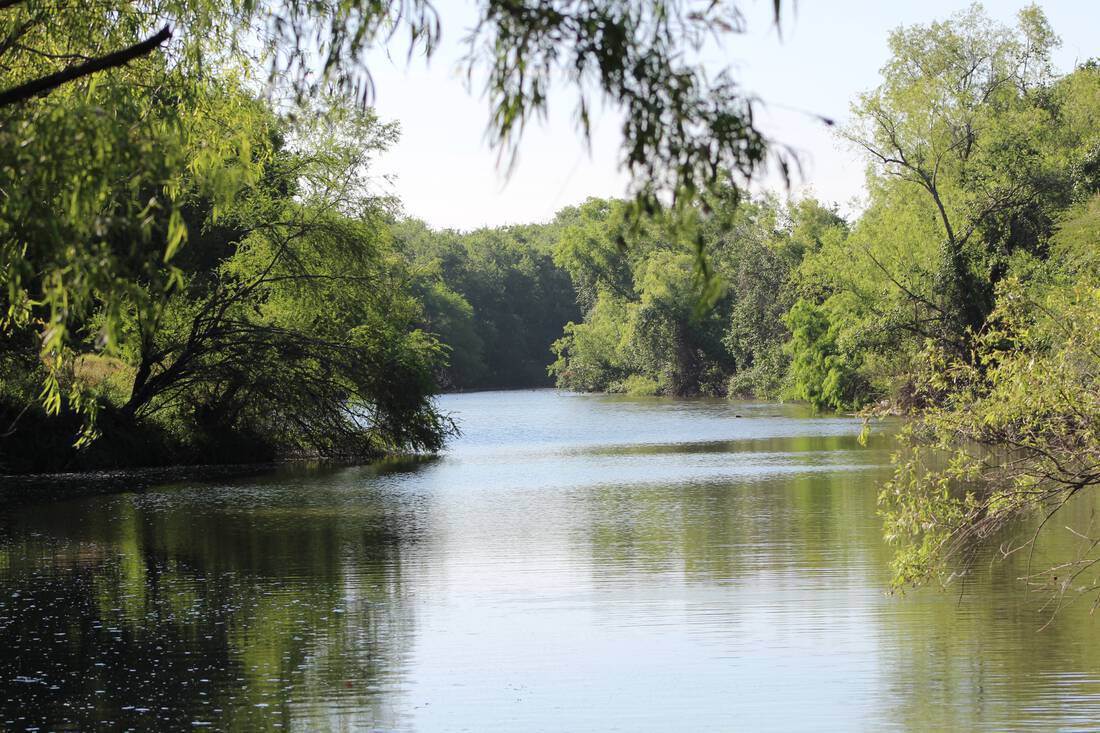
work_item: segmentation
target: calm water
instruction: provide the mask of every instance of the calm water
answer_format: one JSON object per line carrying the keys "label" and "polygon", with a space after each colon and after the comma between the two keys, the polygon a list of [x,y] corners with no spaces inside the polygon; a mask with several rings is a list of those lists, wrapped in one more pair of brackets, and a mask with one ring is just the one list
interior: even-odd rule
{"label": "calm water", "polygon": [[135,492],[5,508],[0,519],[0,730],[114,729],[604,731],[1100,728],[1100,635],[1086,608],[1067,610],[1044,632],[1037,599],[1015,585],[1018,564],[985,566],[966,584],[899,597],[886,595],[889,551],[882,543],[874,496],[888,472],[890,439],[883,434],[860,448],[856,420],[813,417],[791,406],[626,399],[532,391],[447,396],[442,404],[460,419],[465,433],[441,459],[369,467],[286,471],[245,479],[181,483]]}

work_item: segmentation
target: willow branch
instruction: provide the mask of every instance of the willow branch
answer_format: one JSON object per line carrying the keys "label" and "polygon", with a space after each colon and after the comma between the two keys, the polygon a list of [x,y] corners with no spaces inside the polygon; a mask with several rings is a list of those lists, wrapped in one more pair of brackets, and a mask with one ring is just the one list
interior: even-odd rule
{"label": "willow branch", "polygon": [[167,24],[159,32],[145,40],[126,48],[33,80],[0,93],[0,107],[16,104],[49,92],[67,83],[103,70],[122,66],[137,58],[148,54],[167,41],[171,36],[171,29]]}

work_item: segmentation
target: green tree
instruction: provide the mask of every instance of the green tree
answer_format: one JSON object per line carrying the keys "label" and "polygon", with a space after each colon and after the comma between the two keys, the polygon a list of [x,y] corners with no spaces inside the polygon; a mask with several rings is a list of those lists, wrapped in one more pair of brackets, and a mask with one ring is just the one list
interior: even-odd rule
{"label": "green tree", "polygon": [[852,357],[842,352],[838,344],[838,317],[828,309],[805,300],[798,300],[783,319],[792,334],[787,348],[792,357],[789,378],[792,396],[808,402],[816,408],[845,409],[858,405],[866,393],[859,379],[858,364]]}
{"label": "green tree", "polygon": [[[881,495],[888,536],[900,545],[894,567],[898,584],[922,582],[949,573],[953,566],[1013,522],[1040,512],[1043,519],[1035,533],[1001,548],[1006,552],[1033,552],[1042,531],[1073,496],[1100,483],[1100,287],[1095,252],[1100,236],[1100,197],[1070,209],[1054,238],[1052,265],[1035,271],[1027,281],[1012,275],[1001,284],[991,324],[978,338],[972,361],[929,346],[927,366],[919,382],[929,406],[903,435],[903,449],[895,463],[895,477]],[[1080,543],[1078,556],[1055,568],[1028,564],[1026,581],[1061,595],[1096,589],[1094,541],[1089,526],[1071,527]]]}
{"label": "green tree", "polygon": [[840,240],[846,231],[846,222],[834,211],[807,197],[784,207],[773,201],[752,207],[745,206],[737,220],[744,223],[719,236],[719,243],[714,245],[716,268],[729,283],[728,294],[731,301],[728,327],[722,340],[734,361],[734,372],[727,387],[731,394],[775,398],[783,394],[790,357],[784,346],[790,335],[784,317],[798,296],[795,274],[803,259],[818,252],[826,243]]}
{"label": "green tree", "polygon": [[526,387],[548,384],[546,366],[550,359],[550,345],[560,336],[564,324],[577,317],[574,292],[567,274],[554,264],[550,252],[559,228],[557,224],[501,227],[462,233],[450,231],[432,232],[418,222],[405,222],[395,225],[398,244],[417,275],[417,289],[425,305],[426,328],[440,337],[450,350],[450,364],[442,376],[444,385],[458,389]]}
{"label": "green tree", "polygon": [[[204,437],[247,436],[277,454],[303,452],[363,456],[390,450],[438,448],[448,429],[429,401],[435,385],[431,370],[439,357],[437,342],[414,327],[421,308],[409,292],[400,261],[390,247],[385,226],[386,202],[371,195],[364,178],[372,156],[395,139],[395,126],[382,124],[371,114],[327,106],[321,119],[305,119],[282,130],[283,141],[266,167],[263,182],[239,193],[239,202],[222,220],[235,231],[225,256],[191,274],[185,271],[183,289],[171,291],[152,322],[133,308],[134,384],[121,412],[127,418],[166,410],[194,423]],[[225,238],[210,230],[215,252],[224,249]],[[205,254],[201,237],[193,249],[195,255]]]}
{"label": "green tree", "polygon": [[[891,58],[882,71],[882,84],[853,105],[854,123],[844,134],[867,153],[874,166],[872,175],[883,177],[883,190],[898,184],[903,191],[920,194],[933,211],[937,224],[938,253],[931,294],[910,289],[909,297],[928,314],[909,324],[965,353],[969,337],[980,330],[993,306],[995,285],[1006,274],[1008,258],[1017,250],[1038,247],[1050,230],[1052,213],[1066,204],[1067,178],[1048,149],[1057,121],[1044,93],[1054,78],[1049,56],[1058,41],[1037,5],[1021,10],[1015,30],[991,21],[978,4],[948,21],[898,29],[890,35]],[[884,276],[894,277],[887,264],[881,263]]]}
{"label": "green tree", "polygon": [[[783,346],[789,335],[782,317],[794,301],[795,289],[792,274],[806,254],[843,235],[845,224],[836,213],[809,199],[785,206],[773,199],[743,202],[728,195],[708,198],[707,205],[693,212],[688,230],[661,217],[652,217],[639,226],[631,222],[626,202],[590,201],[569,213],[555,257],[571,275],[586,322],[572,325],[555,347],[559,357],[552,368],[560,386],[575,389],[616,390],[684,395],[703,394],[778,397],[788,368]],[[709,275],[701,278],[697,259],[699,242],[706,249]]]}
{"label": "green tree", "polygon": [[[403,263],[392,250],[386,226],[390,203],[371,194],[365,178],[372,156],[392,142],[397,130],[366,112],[330,102],[286,120],[269,113],[244,90],[225,85],[216,100],[228,115],[243,107],[258,121],[252,176],[240,179],[224,204],[195,192],[180,201],[178,211],[192,241],[167,263],[158,257],[172,214],[154,211],[147,214],[148,237],[131,239],[126,229],[112,237],[116,272],[126,272],[125,288],[99,292],[83,313],[71,313],[68,323],[86,339],[75,351],[59,352],[56,379],[101,414],[97,427],[111,433],[110,440],[78,459],[88,465],[138,461],[240,460],[299,454],[370,456],[384,451],[438,448],[451,425],[433,408],[434,368],[441,359],[439,343],[416,327],[421,307],[410,292]],[[71,452],[52,444],[27,451],[20,461],[49,467],[72,458]],[[6,394],[5,416],[31,410],[34,392],[25,378]],[[37,421],[6,442],[14,457],[18,446],[35,439]],[[42,371],[25,346],[20,366],[31,376]],[[109,361],[96,354],[103,333],[111,333]],[[73,427],[66,418],[52,432],[63,435]],[[12,335],[29,333],[33,324],[11,330]]]}
{"label": "green tree", "polygon": [[1086,67],[1058,79],[1050,68],[1049,53],[1057,41],[1037,7],[1021,11],[1016,28],[1001,27],[975,6],[948,21],[899,29],[890,36],[892,59],[884,66],[882,83],[853,106],[855,122],[844,134],[869,156],[868,205],[847,236],[830,238],[803,259],[796,276],[800,296],[836,312],[838,347],[858,368],[872,398],[886,396],[899,407],[911,406],[918,397],[911,376],[923,369],[923,349],[929,339],[962,359],[974,355],[973,342],[987,326],[997,300],[998,284],[1013,272],[1049,258],[1052,234],[1063,211],[1095,186],[1096,134],[1091,124],[1096,104],[1095,73]]}
{"label": "green tree", "polygon": [[[52,366],[46,382],[45,404],[56,413],[61,401],[58,379],[64,349],[73,342],[72,325],[100,302],[124,297],[133,275],[120,266],[113,246],[153,237],[146,222],[166,214],[167,228],[155,233],[160,248],[145,248],[147,268],[171,259],[188,237],[181,209],[190,195],[209,197],[219,209],[260,162],[249,146],[262,143],[262,133],[220,134],[240,127],[216,116],[227,107],[211,101],[224,74],[249,79],[265,74],[276,93],[306,99],[337,89],[368,101],[373,86],[363,60],[368,50],[407,33],[409,52],[432,52],[441,34],[439,18],[427,0],[324,2],[258,2],[254,0],[174,0],[138,5],[122,0],[57,8],[47,0],[18,0],[0,5],[0,143],[8,158],[0,163],[0,184],[8,193],[0,207],[0,269],[7,291],[5,326],[35,324],[43,337],[43,355]],[[711,33],[739,31],[742,20],[734,4],[672,0],[575,0],[550,3],[494,0],[479,6],[479,22],[468,40],[470,74],[484,74],[490,111],[489,140],[503,152],[514,151],[528,120],[547,111],[552,80],[563,79],[579,92],[578,127],[587,137],[590,106],[597,97],[623,111],[623,164],[634,176],[638,208],[658,208],[664,200],[689,202],[698,193],[749,175],[765,154],[764,140],[752,124],[751,104],[726,73],[714,77],[683,59]],[[111,307],[100,321],[104,346],[111,344],[118,321]],[[120,226],[134,230],[125,236],[114,233]]]}

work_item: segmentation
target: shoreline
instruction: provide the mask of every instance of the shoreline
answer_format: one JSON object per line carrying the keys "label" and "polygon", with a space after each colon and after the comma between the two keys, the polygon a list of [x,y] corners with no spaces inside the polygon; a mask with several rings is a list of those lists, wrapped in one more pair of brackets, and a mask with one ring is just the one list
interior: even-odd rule
{"label": "shoreline", "polygon": [[287,458],[282,460],[236,463],[181,464],[128,468],[102,469],[72,472],[0,474],[0,506],[27,501],[72,499],[102,494],[140,492],[175,482],[208,482],[224,479],[284,473],[289,476],[301,473],[353,467],[376,467],[380,472],[389,469],[400,469],[409,465],[437,459],[434,454],[394,454],[358,459]]}

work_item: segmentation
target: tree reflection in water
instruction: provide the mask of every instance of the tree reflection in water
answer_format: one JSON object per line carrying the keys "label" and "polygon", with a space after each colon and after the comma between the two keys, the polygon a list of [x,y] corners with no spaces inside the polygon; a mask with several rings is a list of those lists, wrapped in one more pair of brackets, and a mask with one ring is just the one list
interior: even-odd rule
{"label": "tree reflection in water", "polygon": [[4,522],[0,561],[0,729],[59,728],[175,729],[206,724],[219,729],[287,727],[320,728],[394,725],[397,713],[386,706],[386,688],[401,676],[401,659],[414,627],[410,608],[403,600],[400,546],[415,533],[415,525],[394,520],[384,499],[366,503],[360,492],[354,507],[343,505],[313,474],[305,507],[295,477],[262,488],[262,506],[257,503],[261,478],[230,489],[206,487],[88,499],[51,505],[48,511],[22,512]]}

